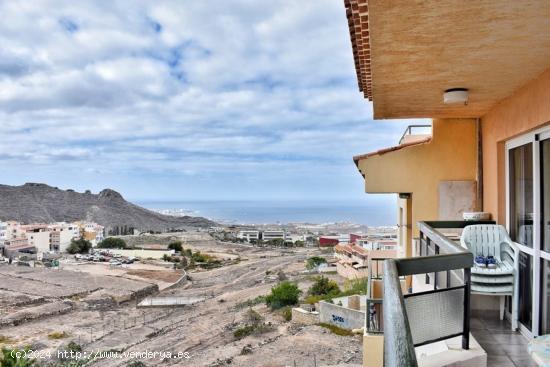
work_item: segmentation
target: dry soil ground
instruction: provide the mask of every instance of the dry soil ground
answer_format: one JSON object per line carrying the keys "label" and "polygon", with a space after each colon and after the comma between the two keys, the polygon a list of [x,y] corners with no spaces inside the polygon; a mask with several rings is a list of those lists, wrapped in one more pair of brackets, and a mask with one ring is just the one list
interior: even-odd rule
{"label": "dry soil ground", "polygon": [[[157,296],[199,296],[207,299],[195,305],[176,308],[136,308],[136,302],[132,301],[117,306],[96,310],[85,309],[73,304],[69,311],[24,323],[20,325],[0,327],[0,344],[3,337],[11,343],[31,345],[35,349],[54,351],[72,341],[79,343],[86,352],[106,351],[126,352],[126,357],[118,353],[117,358],[99,358],[89,363],[93,366],[125,366],[132,361],[130,353],[163,352],[186,354],[183,358],[147,358],[138,359],[147,366],[297,366],[360,365],[362,358],[360,336],[338,336],[319,326],[302,326],[287,322],[278,313],[270,312],[264,304],[253,306],[272,326],[272,330],[263,334],[248,336],[240,340],[234,338],[233,331],[240,326],[247,308],[235,307],[240,303],[268,293],[278,280],[273,275],[282,270],[290,280],[295,280],[304,291],[311,283],[311,277],[303,274],[305,259],[316,251],[304,249],[293,251],[286,251],[275,249],[261,249],[211,241],[194,241],[186,247],[209,253],[217,252],[217,256],[240,257],[240,262],[214,270],[190,272],[191,281],[160,292]],[[42,295],[35,295],[19,299],[19,302],[37,302],[35,298]],[[53,332],[65,332],[66,337],[59,339],[48,337]],[[5,296],[10,296],[11,289],[5,291]],[[243,348],[247,350],[248,354],[242,354]]]}

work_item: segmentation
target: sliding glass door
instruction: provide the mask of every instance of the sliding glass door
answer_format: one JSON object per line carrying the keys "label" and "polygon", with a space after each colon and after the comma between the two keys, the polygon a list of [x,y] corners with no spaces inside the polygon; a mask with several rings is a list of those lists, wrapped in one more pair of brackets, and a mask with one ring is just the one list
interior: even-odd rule
{"label": "sliding glass door", "polygon": [[[531,143],[527,143],[510,149],[508,154],[509,162],[509,230],[512,240],[521,245],[520,247],[533,248],[533,148]],[[532,331],[532,296],[533,292],[532,263],[531,253],[526,248],[525,251],[521,251],[519,258],[518,280],[519,282],[519,311],[518,320],[527,330]]]}
{"label": "sliding glass door", "polygon": [[550,129],[534,132],[507,142],[506,146],[507,192],[507,226],[511,237],[518,245],[520,251],[518,275],[519,287],[519,322],[523,332],[535,336],[550,333]]}
{"label": "sliding glass door", "polygon": [[541,285],[540,290],[540,327],[539,334],[550,334],[550,140],[549,133],[541,134],[542,139],[539,144],[540,154],[540,200],[541,218],[540,222],[541,228],[540,262],[541,272],[540,281]]}

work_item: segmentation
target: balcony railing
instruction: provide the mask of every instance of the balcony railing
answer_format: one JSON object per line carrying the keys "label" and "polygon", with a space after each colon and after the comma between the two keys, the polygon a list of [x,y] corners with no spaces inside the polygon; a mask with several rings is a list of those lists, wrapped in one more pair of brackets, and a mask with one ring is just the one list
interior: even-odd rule
{"label": "balcony railing", "polygon": [[[450,228],[460,229],[473,224],[492,224],[492,221],[475,222],[471,221],[431,221],[433,222],[418,222],[420,232],[419,247],[419,257],[396,259],[389,259],[384,262],[384,295],[383,306],[384,342],[384,365],[388,367],[417,366],[415,347],[462,335],[462,349],[469,349],[470,315],[470,270],[473,264],[473,254],[437,230]],[[427,274],[425,283],[433,285],[433,290],[403,295],[400,278],[404,276],[413,276],[419,274]],[[445,282],[440,281],[444,278]]]}
{"label": "balcony railing", "polygon": [[407,136],[414,135],[430,135],[431,133],[431,125],[427,125],[423,124],[421,125],[409,125],[404,132],[399,141],[399,144],[401,144],[405,141]]}

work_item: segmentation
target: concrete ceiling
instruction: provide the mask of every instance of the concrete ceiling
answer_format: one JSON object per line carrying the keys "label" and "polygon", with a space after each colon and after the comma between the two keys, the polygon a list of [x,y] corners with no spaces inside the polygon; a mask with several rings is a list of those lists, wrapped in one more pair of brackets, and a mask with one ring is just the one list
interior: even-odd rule
{"label": "concrete ceiling", "polygon": [[[505,98],[550,67],[550,1],[546,0],[460,0],[368,0],[368,28],[370,32],[370,58],[372,77],[372,94],[375,118],[450,117],[481,117],[497,103]],[[443,90],[456,87],[469,88],[470,100],[468,105],[443,105]]]}

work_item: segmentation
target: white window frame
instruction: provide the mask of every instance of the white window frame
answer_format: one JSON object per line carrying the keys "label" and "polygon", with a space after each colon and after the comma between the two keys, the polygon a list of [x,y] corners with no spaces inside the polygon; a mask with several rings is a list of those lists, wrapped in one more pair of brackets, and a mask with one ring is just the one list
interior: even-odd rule
{"label": "white window frame", "polygon": [[550,253],[541,250],[541,230],[540,226],[541,214],[541,187],[540,175],[541,171],[540,160],[540,141],[550,139],[550,127],[547,126],[509,140],[505,144],[505,168],[506,222],[506,228],[510,233],[510,185],[509,156],[510,150],[528,144],[532,144],[533,158],[533,248],[517,243],[519,250],[533,257],[532,262],[533,280],[532,285],[533,289],[532,296],[532,319],[531,332],[520,324],[520,331],[526,336],[531,337],[539,335],[540,316],[541,282],[541,259],[550,260]]}

